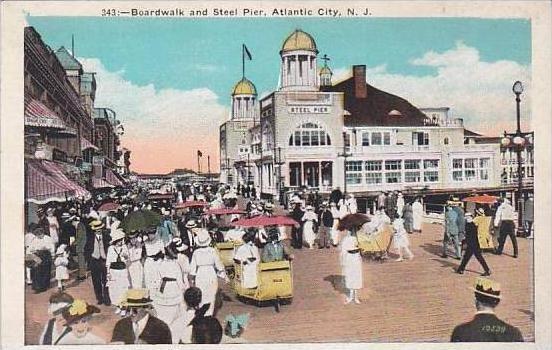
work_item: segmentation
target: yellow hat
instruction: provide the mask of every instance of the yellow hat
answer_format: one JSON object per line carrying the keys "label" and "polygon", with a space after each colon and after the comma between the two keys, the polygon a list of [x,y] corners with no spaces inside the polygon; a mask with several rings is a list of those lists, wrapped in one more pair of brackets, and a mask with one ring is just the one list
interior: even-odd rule
{"label": "yellow hat", "polygon": [[105,227],[104,223],[102,221],[98,220],[93,220],[89,225],[92,230],[95,231],[99,230]]}
{"label": "yellow hat", "polygon": [[143,307],[151,305],[152,301],[149,296],[149,289],[129,289],[126,293],[124,298],[119,305],[122,307]]}
{"label": "yellow hat", "polygon": [[475,286],[472,289],[475,293],[489,297],[500,299],[501,287],[499,283],[495,281],[482,277],[478,277],[475,282]]}

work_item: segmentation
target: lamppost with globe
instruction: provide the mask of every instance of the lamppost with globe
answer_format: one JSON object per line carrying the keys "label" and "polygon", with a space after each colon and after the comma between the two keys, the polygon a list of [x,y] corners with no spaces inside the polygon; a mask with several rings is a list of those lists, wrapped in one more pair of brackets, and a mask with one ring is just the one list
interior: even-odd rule
{"label": "lamppost with globe", "polygon": [[522,156],[522,152],[525,148],[527,142],[526,137],[530,133],[524,133],[521,131],[520,112],[520,96],[523,91],[523,86],[520,81],[516,81],[513,86],[512,90],[516,96],[516,106],[517,128],[515,133],[508,133],[504,132],[504,136],[501,141],[502,146],[505,148],[511,148],[515,150],[517,155],[517,196],[516,194],[518,205],[517,209],[518,211],[518,219],[517,236],[521,236],[525,234],[523,226],[523,179]]}

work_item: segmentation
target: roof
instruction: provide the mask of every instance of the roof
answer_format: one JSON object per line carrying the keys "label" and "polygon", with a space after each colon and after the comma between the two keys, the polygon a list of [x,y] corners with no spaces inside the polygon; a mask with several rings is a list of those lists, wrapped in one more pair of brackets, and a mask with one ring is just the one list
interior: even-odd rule
{"label": "roof", "polygon": [[74,58],[72,54],[69,53],[67,49],[63,46],[62,45],[55,53],[58,59],[65,70],[82,70],[82,66],[79,61]]}
{"label": "roof", "polygon": [[324,91],[337,92],[344,92],[344,109],[350,113],[350,115],[345,116],[344,124],[351,127],[356,126],[424,126],[424,121],[427,117],[424,113],[405,99],[378,89],[366,83],[367,93],[367,98],[355,98],[354,76],[333,86],[324,88]]}
{"label": "roof", "polygon": [[464,136],[474,136],[472,137],[484,136],[480,134],[469,130],[468,129],[464,129]]}
{"label": "roof", "polygon": [[319,75],[324,74],[328,74],[332,75],[333,74],[330,68],[326,65],[319,69]]}
{"label": "roof", "polygon": [[311,35],[299,29],[297,29],[287,37],[282,46],[281,53],[298,50],[304,50],[318,52],[315,41]]}
{"label": "roof", "polygon": [[234,86],[234,88],[232,94],[233,95],[257,95],[257,92],[255,86],[251,81],[244,77]]}

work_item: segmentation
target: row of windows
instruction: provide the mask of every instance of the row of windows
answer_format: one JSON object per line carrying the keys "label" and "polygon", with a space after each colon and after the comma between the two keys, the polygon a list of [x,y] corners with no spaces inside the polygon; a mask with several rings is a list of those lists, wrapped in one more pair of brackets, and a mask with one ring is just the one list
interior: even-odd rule
{"label": "row of windows", "polygon": [[391,139],[390,132],[364,132],[362,135],[362,146],[379,145],[390,145],[391,143]]}
{"label": "row of windows", "polygon": [[489,180],[489,176],[491,165],[490,158],[469,158],[461,159],[457,158],[452,160],[452,169],[453,167],[452,177],[453,181],[484,181]]}
{"label": "row of windows", "polygon": [[304,123],[290,136],[289,141],[289,146],[324,146],[331,145],[331,140],[328,134],[319,125],[312,123]]}
{"label": "row of windows", "polygon": [[346,183],[352,185],[365,183],[372,185],[386,183],[413,183],[428,182],[439,182],[439,159],[428,159],[424,160],[416,159],[412,160],[389,160],[383,161],[379,160],[361,161],[350,161],[346,162]]}

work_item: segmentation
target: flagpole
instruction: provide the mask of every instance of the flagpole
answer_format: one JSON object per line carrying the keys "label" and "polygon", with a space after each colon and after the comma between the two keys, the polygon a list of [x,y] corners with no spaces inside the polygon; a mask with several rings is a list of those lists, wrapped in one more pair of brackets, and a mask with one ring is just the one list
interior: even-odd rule
{"label": "flagpole", "polygon": [[197,156],[198,171],[198,175],[199,175],[201,171],[200,168],[200,158],[199,153],[198,151]]}
{"label": "flagpole", "polygon": [[210,156],[209,154],[207,158],[208,162],[208,174],[210,174],[211,173],[210,168]]}
{"label": "flagpole", "polygon": [[246,77],[245,76],[245,44],[242,44],[242,78]]}

